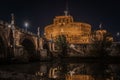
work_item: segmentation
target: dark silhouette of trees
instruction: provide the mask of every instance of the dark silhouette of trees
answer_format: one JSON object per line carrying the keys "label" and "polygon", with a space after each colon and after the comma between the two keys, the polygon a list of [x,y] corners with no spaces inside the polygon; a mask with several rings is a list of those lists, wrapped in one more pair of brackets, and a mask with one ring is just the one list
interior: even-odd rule
{"label": "dark silhouette of trees", "polygon": [[104,63],[94,63],[90,65],[89,64],[89,69],[90,73],[94,78],[96,80],[104,80],[111,79],[111,71],[108,66],[108,64]]}
{"label": "dark silhouette of trees", "polygon": [[67,47],[68,47],[65,35],[59,35],[56,41],[56,44],[58,48],[59,56],[63,57],[67,56]]}
{"label": "dark silhouette of trees", "polygon": [[104,34],[103,35],[103,39],[101,40],[94,40],[94,43],[92,45],[92,49],[90,51],[90,55],[96,56],[99,57],[105,57],[109,56],[110,52],[110,46],[112,45],[112,41],[109,40],[109,37],[111,37],[111,34],[107,33],[106,33]]}

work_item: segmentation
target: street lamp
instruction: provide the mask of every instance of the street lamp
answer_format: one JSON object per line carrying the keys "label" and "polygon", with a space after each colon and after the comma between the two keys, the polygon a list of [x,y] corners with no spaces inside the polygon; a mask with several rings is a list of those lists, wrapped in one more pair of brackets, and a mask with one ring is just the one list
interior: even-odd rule
{"label": "street lamp", "polygon": [[120,36],[120,33],[118,31],[116,35],[119,36]]}
{"label": "street lamp", "polygon": [[120,32],[117,32],[116,37],[116,39],[119,43],[120,41]]}
{"label": "street lamp", "polygon": [[26,22],[25,21],[25,25],[24,23],[26,30],[27,33],[27,29],[29,24]]}

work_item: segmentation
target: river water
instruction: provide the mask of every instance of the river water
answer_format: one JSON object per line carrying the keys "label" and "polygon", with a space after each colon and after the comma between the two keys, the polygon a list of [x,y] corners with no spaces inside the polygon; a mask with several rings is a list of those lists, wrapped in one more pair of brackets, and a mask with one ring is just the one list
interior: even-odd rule
{"label": "river water", "polygon": [[83,62],[85,63],[79,62],[69,62],[69,59],[66,63],[66,61],[55,60],[57,61],[52,60],[54,61],[40,62],[33,62],[21,64],[10,64],[0,65],[0,80],[120,80],[120,65],[119,63],[115,64],[111,63],[103,63],[105,62],[97,63],[93,63]]}

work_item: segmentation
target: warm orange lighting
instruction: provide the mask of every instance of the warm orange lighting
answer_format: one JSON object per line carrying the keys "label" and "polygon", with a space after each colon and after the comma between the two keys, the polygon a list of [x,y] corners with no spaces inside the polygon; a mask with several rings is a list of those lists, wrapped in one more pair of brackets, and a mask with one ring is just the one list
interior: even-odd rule
{"label": "warm orange lighting", "polygon": [[52,35],[53,40],[55,40],[58,36],[59,35],[65,35],[68,43],[77,44],[91,43],[90,42],[91,27],[92,26],[86,23],[79,22],[75,22],[73,21],[73,17],[71,16],[58,16],[54,18],[54,23],[45,27],[45,31],[46,35],[45,35],[48,40],[52,39],[51,38],[51,33]]}
{"label": "warm orange lighting", "polygon": [[[51,40],[51,39],[55,41],[58,36],[61,35],[65,35],[66,37],[67,42],[71,44],[89,44],[93,43],[95,39],[99,41],[99,40],[103,40],[104,33],[105,34],[108,32],[105,30],[100,28],[99,30],[95,31],[94,35],[92,32],[94,31],[91,31],[91,25],[86,23],[80,22],[74,22],[73,17],[68,15],[64,15],[66,16],[56,16],[53,21],[54,21],[53,24],[51,24],[45,27],[45,35],[46,33],[45,37],[49,40]],[[113,38],[111,37],[107,40],[112,41],[113,41]],[[52,34],[52,38],[51,36]],[[101,28],[101,25],[100,26]]]}
{"label": "warm orange lighting", "polygon": [[92,76],[88,75],[75,75],[69,76],[71,75],[66,75],[66,80],[94,80],[94,78]]}

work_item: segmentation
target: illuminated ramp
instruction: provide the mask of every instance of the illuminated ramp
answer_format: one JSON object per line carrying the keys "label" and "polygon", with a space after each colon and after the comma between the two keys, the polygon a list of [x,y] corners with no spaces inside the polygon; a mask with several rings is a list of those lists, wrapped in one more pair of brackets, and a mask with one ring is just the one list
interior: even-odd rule
{"label": "illuminated ramp", "polygon": [[[82,55],[86,54],[82,51],[75,48],[75,45],[71,44],[69,47],[70,49]],[[76,54],[75,52],[74,54]]]}

